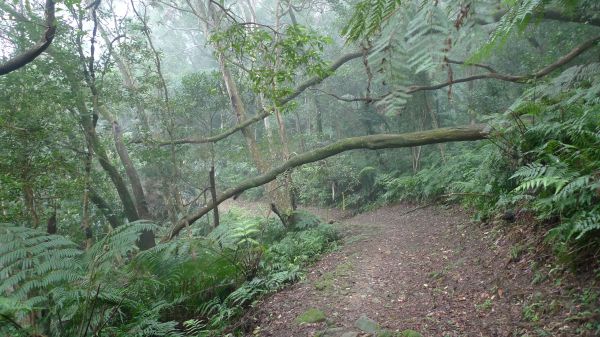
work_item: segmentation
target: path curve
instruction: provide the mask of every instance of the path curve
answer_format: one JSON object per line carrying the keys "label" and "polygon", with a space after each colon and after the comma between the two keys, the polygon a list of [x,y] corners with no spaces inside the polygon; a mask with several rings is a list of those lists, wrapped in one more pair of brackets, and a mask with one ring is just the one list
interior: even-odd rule
{"label": "path curve", "polygon": [[[506,271],[505,250],[497,249],[502,243],[494,242],[489,230],[471,222],[464,210],[457,208],[444,209],[437,206],[421,209],[405,214],[416,206],[401,204],[383,208],[344,220],[339,224],[345,243],[340,250],[333,252],[311,267],[306,280],[291,286],[263,300],[250,312],[254,335],[282,337],[307,336],[356,336],[355,322],[362,314],[377,322],[381,327],[392,331],[415,330],[426,336],[510,336],[519,327],[522,308],[518,292],[531,292],[527,268],[512,274],[519,275],[507,286],[502,277]],[[322,310],[327,318],[325,322],[304,324],[297,324],[296,318],[310,308]]]}

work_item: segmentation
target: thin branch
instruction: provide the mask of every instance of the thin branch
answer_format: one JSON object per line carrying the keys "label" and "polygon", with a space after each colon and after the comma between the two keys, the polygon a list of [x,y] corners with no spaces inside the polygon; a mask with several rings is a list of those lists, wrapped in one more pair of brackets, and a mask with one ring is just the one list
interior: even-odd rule
{"label": "thin branch", "polygon": [[33,46],[21,54],[16,56],[4,63],[0,65],[0,76],[7,74],[20,68],[31,62],[49,47],[53,40],[56,32],[55,13],[55,4],[53,0],[46,0],[45,7],[45,22],[44,24],[46,28],[39,41]]}
{"label": "thin branch", "polygon": [[[588,25],[600,26],[600,18],[597,17],[591,18],[586,17],[580,14],[574,15],[573,16],[565,14],[559,10],[553,9],[546,9],[541,13],[540,12],[539,17],[546,20],[550,20],[571,23],[590,24]],[[498,21],[507,13],[504,11],[500,11],[502,12],[497,12],[494,16],[494,21]]]}
{"label": "thin branch", "polygon": [[[421,91],[437,90],[454,84],[483,79],[494,79],[518,83],[525,83],[533,79],[537,79],[545,76],[569,62],[587,50],[595,46],[598,41],[600,41],[600,36],[597,36],[577,46],[568,53],[553,63],[531,74],[521,75],[498,74],[491,66],[482,64],[470,64],[463,61],[450,60],[446,60],[447,63],[465,65],[469,65],[489,70],[488,73],[470,76],[465,78],[456,79],[435,85],[427,86],[409,86],[405,93],[410,94]],[[319,91],[335,98],[341,101],[350,102],[362,101],[367,102],[377,101],[386,97],[387,95],[377,98],[362,97],[354,98],[344,98],[322,90],[315,88],[311,90]]]}
{"label": "thin branch", "polygon": [[100,290],[101,285],[99,284],[97,288],[96,294],[93,300],[89,318],[88,318],[84,333],[83,334],[82,336],[87,336],[87,333],[89,329],[93,317],[93,313],[96,305]]}
{"label": "thin branch", "polygon": [[546,76],[560,67],[566,64],[587,50],[595,46],[598,41],[600,41],[600,36],[597,36],[586,41],[573,49],[567,54],[562,57],[555,62],[531,74],[521,75],[516,75],[500,74],[495,72],[491,72],[454,80],[430,86],[410,86],[405,93],[409,94],[420,91],[435,90],[458,83],[468,82],[483,79],[494,79],[517,83],[523,83]]}
{"label": "thin branch", "polygon": [[[227,15],[228,17],[232,19],[234,23],[238,23],[238,21],[233,15],[231,10],[226,8],[218,2],[213,0],[209,0],[209,3],[215,5],[221,9],[223,13]],[[239,16],[237,17],[242,20],[244,19]]]}
{"label": "thin branch", "polygon": [[250,26],[250,28],[259,27],[267,28],[267,29],[271,30],[274,34],[279,35],[283,35],[283,34],[272,27],[268,25],[255,22],[240,22],[235,24],[242,26]]}
{"label": "thin branch", "polygon": [[[558,21],[562,22],[571,23],[576,23],[596,26],[600,26],[600,18],[596,16],[597,17],[587,17],[579,13],[575,15],[568,15],[558,10],[554,9],[545,9],[544,11],[535,15],[539,18],[546,20]],[[475,23],[480,25],[484,25],[496,23],[508,12],[505,10],[499,11],[493,14],[491,22],[481,19],[476,19]]]}
{"label": "thin branch", "polygon": [[[294,92],[279,102],[278,101],[278,105],[283,105],[289,102],[294,99],[298,96],[305,90],[310,87],[320,83],[329,76],[322,77],[318,76],[314,76],[299,85]],[[329,67],[328,72],[330,74],[349,61],[363,56],[365,54],[361,51],[357,51],[359,52],[354,52],[344,55],[337,60]]]}
{"label": "thin branch", "polygon": [[497,71],[490,66],[489,65],[473,63],[467,63],[463,61],[459,61],[450,59],[446,59],[446,62],[452,64],[464,65],[469,66],[477,67],[485,69],[489,71],[489,72],[496,73]]}
{"label": "thin branch", "polygon": [[381,100],[381,98],[365,97],[344,98],[332,93],[316,88],[311,88],[312,92],[313,91],[319,92],[332,97],[336,99],[337,100],[345,102],[366,102],[368,103],[376,101]]}
{"label": "thin branch", "polygon": [[169,3],[165,1],[158,0],[157,2],[169,7],[178,11],[189,13],[195,15],[197,14],[193,11],[188,10],[180,7],[175,4],[172,2]]}

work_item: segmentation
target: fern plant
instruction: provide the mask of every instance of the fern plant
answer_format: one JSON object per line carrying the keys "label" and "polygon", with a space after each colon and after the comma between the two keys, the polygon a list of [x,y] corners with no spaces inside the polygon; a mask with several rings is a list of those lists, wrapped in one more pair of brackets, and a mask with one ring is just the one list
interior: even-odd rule
{"label": "fern plant", "polygon": [[[548,232],[548,239],[555,243],[560,250],[568,249],[572,243],[596,240],[599,227],[600,209],[597,205],[600,200],[598,192],[600,188],[600,118],[600,105],[580,100],[578,104],[565,104],[561,103],[541,109],[533,109],[536,118],[540,119],[524,133],[521,146],[524,156],[528,161],[511,177],[519,183],[513,194],[527,198],[532,208],[541,219],[557,218],[560,224]],[[572,94],[577,95],[576,91]]]}
{"label": "fern plant", "polygon": [[364,0],[359,2],[355,5],[353,14],[349,21],[342,30],[342,35],[346,36],[350,42],[354,42],[364,38],[369,38],[379,32],[385,21],[389,19],[397,10],[401,4],[401,0]]}
{"label": "fern plant", "polygon": [[419,75],[423,74],[430,76],[444,64],[446,55],[449,48],[446,42],[452,39],[453,32],[449,18],[443,9],[431,2],[418,6],[406,4],[402,7],[402,12],[397,13],[387,23],[379,36],[375,41],[369,57],[369,63],[375,66],[377,78],[390,91],[376,104],[390,115],[397,114],[410,99],[409,86],[419,80]]}
{"label": "fern plant", "polygon": [[505,12],[500,18],[489,38],[469,59],[470,62],[478,62],[490,56],[494,51],[505,45],[511,35],[515,33],[522,34],[531,23],[538,23],[543,16],[546,9],[550,7],[552,10],[560,12],[567,17],[574,14],[583,18],[592,18],[598,9],[598,5],[597,1],[583,0],[512,0],[503,2],[506,7]]}

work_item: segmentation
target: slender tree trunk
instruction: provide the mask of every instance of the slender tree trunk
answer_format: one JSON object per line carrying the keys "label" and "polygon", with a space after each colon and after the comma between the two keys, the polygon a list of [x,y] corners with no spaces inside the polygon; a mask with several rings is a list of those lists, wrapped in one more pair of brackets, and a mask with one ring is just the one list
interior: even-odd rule
{"label": "slender tree trunk", "polygon": [[93,151],[92,147],[88,142],[87,147],[87,154],[84,165],[84,189],[83,198],[82,202],[83,206],[81,225],[81,229],[83,230],[85,239],[85,248],[86,250],[90,248],[92,244],[92,232],[90,224],[90,214],[89,210],[90,206],[89,197],[91,185],[91,173],[93,157]]}
{"label": "slender tree trunk", "polygon": [[[429,115],[431,120],[431,124],[432,128],[439,128],[442,126],[441,125],[438,113],[438,109],[432,109],[429,103],[429,95],[426,93],[424,93],[425,97],[425,108]],[[442,143],[438,144],[437,145],[439,149],[441,158],[444,163],[446,162],[445,149],[446,151],[446,145]]]}
{"label": "slender tree trunk", "polygon": [[30,215],[32,223],[32,228],[38,228],[40,220],[36,209],[34,193],[33,189],[30,183],[26,182],[23,186],[23,192],[25,203]]}
{"label": "slender tree trunk", "polygon": [[[135,201],[135,207],[137,211],[139,219],[152,220],[152,217],[148,209],[146,197],[138,174],[123,141],[121,128],[117,122],[113,119],[112,126],[113,134],[116,150],[121,161],[124,167],[132,189]],[[145,249],[151,248],[155,246],[155,242],[154,233],[145,230],[140,236],[139,243],[140,248]]]}
{"label": "slender tree trunk", "polygon": [[[217,196],[215,178],[215,169],[213,164],[210,169],[209,173],[210,191],[213,204],[217,204]],[[213,227],[215,228],[219,226],[219,212],[218,207],[214,207],[213,212],[214,216],[213,221]]]}
{"label": "slender tree trunk", "polygon": [[28,157],[26,157],[22,166],[21,171],[22,189],[24,201],[31,220],[31,226],[36,229],[39,225],[40,221],[37,210],[35,199],[35,195],[34,190],[32,184],[30,170],[30,161]]}
{"label": "slender tree trunk", "polygon": [[54,209],[51,215],[47,221],[47,225],[46,228],[47,234],[51,234],[50,235],[58,233],[57,232],[57,211],[58,210]]}
{"label": "slender tree trunk", "polygon": [[[276,160],[276,155],[275,144],[273,138],[273,134],[270,123],[270,117],[267,117],[263,119],[263,120],[269,151],[271,158],[269,159],[274,160]],[[267,105],[266,105],[264,96],[261,94],[259,98],[261,106],[263,109],[267,109]]]}
{"label": "slender tree trunk", "polygon": [[[97,136],[91,114],[86,105],[84,96],[80,89],[79,83],[76,76],[70,72],[68,66],[61,67],[68,78],[71,89],[75,96],[76,107],[77,111],[73,110],[73,113],[77,115],[87,143],[91,145],[90,147],[98,160],[101,166],[111,180],[116,190],[122,205],[126,218],[130,221],[136,221],[140,219],[132,197],[123,178],[118,171],[112,164],[108,156],[104,147]],[[139,243],[140,249],[146,249],[153,246],[154,238],[154,234],[150,232],[143,232]],[[61,60],[59,58],[53,56],[55,60]]]}
{"label": "slender tree trunk", "polygon": [[116,150],[119,157],[125,169],[125,171],[131,185],[139,217],[143,219],[151,220],[152,218],[148,209],[147,202],[140,178],[126,148],[122,138],[122,132],[119,124],[115,121],[112,122],[112,127]]}
{"label": "slender tree trunk", "polygon": [[320,109],[317,97],[313,95],[313,99],[315,110],[315,126],[316,132],[318,136],[322,136],[323,132],[323,125],[321,109]]}
{"label": "slender tree trunk", "polygon": [[[225,56],[221,53],[219,53],[218,58],[220,69],[227,91],[230,101],[230,103],[236,116],[238,122],[246,121],[246,109],[236,84],[231,75],[226,63]],[[251,157],[259,172],[265,172],[268,168],[259,151],[258,146],[253,136],[252,131],[249,127],[241,129],[245,142]]]}
{"label": "slender tree trunk", "polygon": [[[233,110],[236,114],[238,123],[247,119],[245,106],[242,100],[236,84],[231,75],[226,65],[224,55],[220,53],[219,58],[219,64],[222,75]],[[250,128],[246,127],[241,130],[244,137],[247,148],[254,163],[260,173],[264,173],[268,171],[269,167],[263,158],[260,152],[256,141]],[[275,208],[279,208],[278,214],[287,214],[291,212],[281,211],[290,209],[291,203],[285,201],[289,199],[275,181],[266,185],[267,193],[271,203]],[[288,224],[287,218],[284,216],[280,218],[284,224]]]}

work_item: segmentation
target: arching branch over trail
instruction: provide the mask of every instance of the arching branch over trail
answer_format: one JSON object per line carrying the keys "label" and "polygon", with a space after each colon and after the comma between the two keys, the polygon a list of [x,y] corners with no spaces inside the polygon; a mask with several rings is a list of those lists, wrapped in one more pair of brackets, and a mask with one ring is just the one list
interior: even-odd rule
{"label": "arching branch over trail", "polygon": [[[589,49],[595,47],[600,40],[600,35],[598,35],[573,48],[571,51],[560,58],[553,63],[533,73],[524,75],[515,75],[501,74],[494,71],[490,67],[485,65],[475,64],[473,66],[485,68],[491,71],[490,72],[482,74],[454,80],[430,86],[413,86],[409,87],[406,93],[413,93],[418,91],[435,90],[455,84],[460,83],[483,79],[493,79],[517,83],[525,83],[531,80],[538,79],[551,73],[574,59]],[[464,62],[452,61],[448,63],[460,64]]]}
{"label": "arching branch over trail", "polygon": [[485,139],[490,135],[491,129],[488,125],[471,125],[467,126],[444,128],[418,132],[399,134],[382,134],[348,138],[337,141],[327,146],[303,153],[293,157],[282,164],[261,175],[245,180],[236,187],[228,189],[216,198],[216,204],[212,202],[194,213],[182,218],[173,228],[169,234],[163,241],[167,241],[177,236],[180,231],[206,214],[219,204],[232,197],[252,188],[261,186],[275,179],[279,175],[293,168],[330,157],[346,151],[358,149],[367,149],[374,150],[381,149],[410,147],[431,144],[460,141],[471,141]]}
{"label": "arching branch over trail", "polygon": [[[578,13],[568,14],[563,11],[556,9],[546,8],[541,12],[535,14],[536,19],[550,20],[563,22],[570,23],[576,23],[596,26],[600,26],[600,19],[596,16],[590,15],[586,15],[582,13]],[[506,11],[499,11],[493,15],[494,22],[488,22],[480,21],[476,23],[481,24],[495,23],[499,21],[506,13]]]}
{"label": "arching branch over trail", "polygon": [[[554,62],[530,74],[517,75],[497,73],[495,69],[488,65],[482,64],[470,64],[464,61],[450,60],[446,63],[463,65],[467,65],[488,70],[488,72],[463,78],[456,79],[438,84],[425,86],[416,85],[408,86],[404,93],[411,94],[422,91],[429,91],[441,89],[456,84],[486,79],[491,79],[517,83],[527,83],[532,80],[538,79],[546,76],[563,66],[567,64],[583,53],[592,48],[597,46],[600,41],[600,34],[587,40],[573,48],[570,52],[561,57]],[[319,91],[340,101],[351,102],[363,101],[366,102],[372,102],[382,100],[390,94],[388,94],[378,97],[358,97],[346,98],[318,89],[312,90]]]}
{"label": "arching branch over trail", "polygon": [[45,7],[45,20],[44,24],[46,28],[38,42],[33,46],[24,52],[12,58],[5,62],[0,64],[0,75],[4,75],[20,68],[31,62],[49,47],[54,38],[56,29],[55,20],[55,4],[53,0],[46,0]]}

